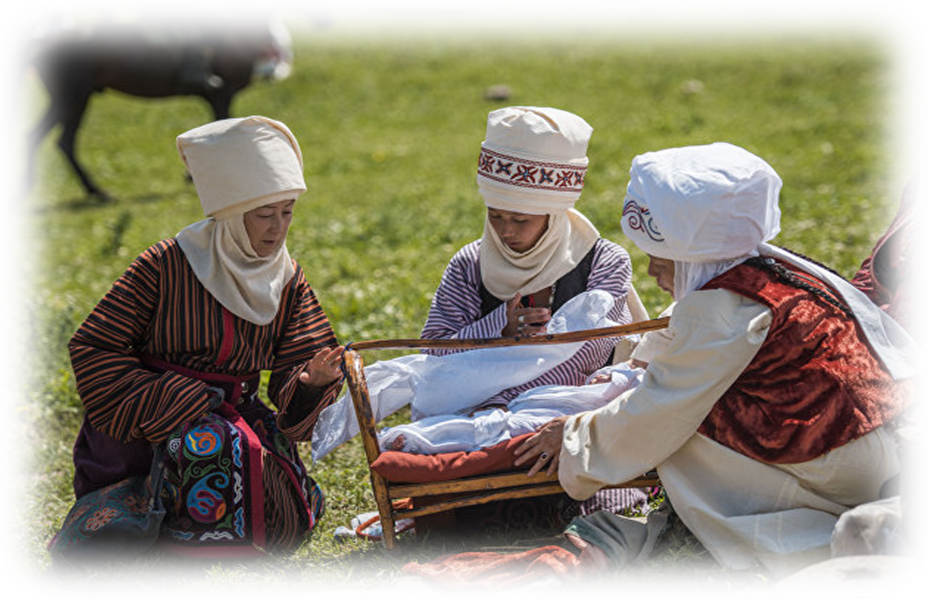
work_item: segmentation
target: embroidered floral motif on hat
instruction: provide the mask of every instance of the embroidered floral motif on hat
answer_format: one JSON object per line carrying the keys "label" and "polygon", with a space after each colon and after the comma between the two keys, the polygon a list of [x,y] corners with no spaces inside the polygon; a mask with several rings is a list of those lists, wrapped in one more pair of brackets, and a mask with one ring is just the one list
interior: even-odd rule
{"label": "embroidered floral motif on hat", "polygon": [[482,147],[478,163],[478,176],[503,184],[538,190],[579,193],[583,188],[587,167],[536,161],[504,154]]}

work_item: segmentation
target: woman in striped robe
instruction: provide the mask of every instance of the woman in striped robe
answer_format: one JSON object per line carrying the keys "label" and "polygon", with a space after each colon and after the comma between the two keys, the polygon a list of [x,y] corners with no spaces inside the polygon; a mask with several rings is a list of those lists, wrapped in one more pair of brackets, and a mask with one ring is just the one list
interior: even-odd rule
{"label": "woman in striped robe", "polygon": [[[646,318],[632,289],[630,256],[622,247],[601,237],[591,222],[573,207],[580,195],[586,175],[586,150],[592,129],[581,117],[556,108],[512,107],[491,111],[478,165],[477,184],[488,211],[482,238],[463,246],[452,258],[435,293],[421,337],[433,339],[502,337],[543,333],[552,314],[571,298],[591,289],[607,291],[616,301],[607,318],[621,325],[634,320],[630,308],[634,306],[636,321]],[[591,374],[611,361],[616,339],[587,341],[574,356],[533,380],[507,389],[478,405],[475,410],[504,406],[525,391],[545,385],[583,386]],[[584,514],[604,507],[615,510],[643,505],[647,495],[637,490],[606,490],[579,508]],[[436,355],[449,350],[428,350]]]}
{"label": "woman in striped robe", "polygon": [[[309,440],[319,412],[336,399],[342,383],[339,367],[342,349],[301,267],[288,254],[285,242],[295,201],[305,189],[300,148],[284,124],[260,116],[213,122],[178,136],[178,149],[191,174],[207,218],[144,251],[112,287],[69,342],[72,364],[86,415],[74,449],[76,497],[150,470],[154,446],[165,444],[167,515],[161,531],[174,548],[219,556],[251,554],[257,549],[272,551],[294,550],[306,537],[322,514],[322,493],[307,473],[293,442]],[[270,371],[266,394],[277,410],[272,412],[258,396],[261,371]]]}

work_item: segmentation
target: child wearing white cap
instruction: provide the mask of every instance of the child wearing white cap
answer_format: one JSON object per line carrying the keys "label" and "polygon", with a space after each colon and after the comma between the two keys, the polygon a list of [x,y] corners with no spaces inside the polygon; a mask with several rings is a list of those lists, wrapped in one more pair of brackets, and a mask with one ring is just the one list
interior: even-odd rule
{"label": "child wearing white cap", "polygon": [[[79,500],[149,473],[155,449],[164,452],[166,514],[161,525],[162,537],[187,554],[241,556],[269,550],[287,552],[299,546],[323,514],[323,495],[303,464],[294,442],[310,440],[319,412],[335,400],[342,386],[340,360],[342,349],[300,265],[287,253],[286,238],[297,199],[306,190],[300,146],[285,124],[259,116],[214,121],[178,136],[177,148],[192,177],[207,218],[183,229],[176,237],[156,243],[139,256],[113,286],[74,335],[69,345],[78,391],[87,414],[74,448],[75,494]],[[270,372],[266,393],[277,410],[269,409],[258,395],[261,371]],[[56,538],[55,549],[79,546],[87,541],[77,534],[70,539]]]}
{"label": "child wearing white cap", "polygon": [[[462,247],[452,258],[441,279],[421,334],[425,338],[488,338],[543,333],[545,324],[563,303],[582,292],[594,289],[607,290],[616,300],[608,318],[620,324],[630,323],[631,264],[626,250],[602,237],[590,221],[574,208],[585,182],[588,162],[586,151],[593,128],[581,117],[560,109],[544,107],[509,107],[490,112],[477,168],[477,185],[487,209],[483,237]],[[587,343],[577,357],[530,383],[506,390],[486,403],[503,405],[523,391],[545,384],[582,385],[588,376],[609,361],[615,340],[600,340]]]}
{"label": "child wearing white cap", "polygon": [[[633,289],[630,257],[624,248],[601,237],[594,225],[574,207],[579,199],[587,177],[587,148],[593,129],[583,118],[564,110],[549,107],[516,106],[490,111],[477,167],[477,186],[487,210],[482,238],[465,245],[450,260],[433,299],[421,337],[430,339],[487,338],[544,333],[546,322],[568,300],[589,290],[603,290],[615,299],[607,318],[620,325],[648,318]],[[615,340],[588,341],[573,357],[525,384],[511,387],[484,401],[476,410],[503,407],[522,393],[545,385],[582,386],[593,372],[611,362]],[[639,490],[603,490],[602,502],[590,501],[580,510],[620,509],[641,499],[630,498]]]}

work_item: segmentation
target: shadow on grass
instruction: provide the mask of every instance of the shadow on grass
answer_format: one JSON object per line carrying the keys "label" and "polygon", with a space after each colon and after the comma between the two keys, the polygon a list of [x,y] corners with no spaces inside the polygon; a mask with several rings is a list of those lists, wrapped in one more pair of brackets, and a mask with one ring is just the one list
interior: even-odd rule
{"label": "shadow on grass", "polygon": [[117,196],[110,194],[103,196],[91,194],[61,200],[51,203],[40,204],[32,208],[36,214],[66,214],[114,207],[123,204],[129,205],[154,203],[162,201],[167,197],[168,193],[141,193],[133,196]]}
{"label": "shadow on grass", "polygon": [[[328,571],[341,574],[341,581],[365,586],[390,584],[420,587],[434,591],[456,582],[463,572],[449,572],[428,579],[406,574],[403,568],[411,563],[423,564],[448,556],[472,552],[505,555],[522,553],[532,549],[555,546],[579,557],[580,551],[563,534],[564,524],[530,525],[481,529],[474,521],[464,521],[451,528],[423,529],[400,533],[395,549],[387,551],[378,540],[363,542],[358,548],[323,563]],[[577,571],[568,570],[557,575],[545,566],[538,571],[537,581],[548,585],[575,586],[622,585],[629,591],[634,588],[649,589],[657,585],[697,585],[704,589],[715,589],[723,591],[764,589],[773,583],[763,571],[731,571],[719,565],[672,510],[647,559],[622,566],[597,568],[582,567]],[[513,582],[522,583],[533,576],[527,571],[522,574],[520,566],[518,572],[497,572],[485,573],[475,577],[473,590],[508,589]]]}
{"label": "shadow on grass", "polygon": [[[297,585],[303,589],[356,591],[401,590],[439,591],[451,585],[461,586],[460,579],[441,577],[424,578],[406,574],[404,567],[411,563],[425,563],[442,557],[469,552],[519,553],[534,548],[558,546],[574,553],[578,552],[557,527],[533,527],[481,530],[469,523],[457,528],[401,533],[395,548],[387,551],[379,540],[348,539],[344,543],[348,550],[322,556],[315,554],[312,540],[294,555],[283,557],[270,555],[251,559],[192,559],[165,552],[154,552],[142,558],[50,569],[46,581],[73,588],[86,584],[149,586],[162,592],[174,588],[189,590],[193,586],[226,587],[240,594],[250,589],[267,591],[271,587]],[[644,563],[614,569],[539,575],[538,583],[548,587],[579,590],[577,586],[589,587],[622,585],[624,590],[668,589],[667,585],[697,586],[704,591],[758,590],[773,583],[758,573],[730,572],[718,565],[678,519],[671,518],[662,532],[649,559]],[[472,591],[513,590],[513,586],[526,584],[524,580],[513,584],[505,573],[494,573],[492,577],[462,584]]]}

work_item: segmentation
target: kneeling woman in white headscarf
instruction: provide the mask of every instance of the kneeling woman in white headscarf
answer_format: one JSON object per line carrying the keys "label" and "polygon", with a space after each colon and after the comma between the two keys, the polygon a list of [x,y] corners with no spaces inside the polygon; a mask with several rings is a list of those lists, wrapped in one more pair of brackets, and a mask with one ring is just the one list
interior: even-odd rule
{"label": "kneeling woman in white headscarf", "polygon": [[814,263],[767,243],[779,232],[779,177],[764,160],[727,143],[650,152],[634,159],[622,219],[623,231],[651,260],[649,272],[676,302],[669,326],[669,346],[650,361],[640,386],[600,409],[552,421],[520,448],[520,463],[558,473],[561,484],[575,498],[586,498],[603,486],[619,483],[656,467],[671,504],[684,523],[721,564],[736,569],[762,565],[778,575],[830,556],[830,537],[839,516],[853,506],[879,499],[899,470],[895,441],[887,427],[906,405],[901,381],[913,375],[917,351],[901,328],[842,278]]}
{"label": "kneeling woman in white headscarf", "polygon": [[[300,266],[289,255],[285,241],[297,198],[306,190],[301,151],[295,138],[285,124],[258,116],[213,122],[178,136],[177,148],[192,177],[207,218],[184,229],[174,238],[156,243],[139,256],[95,308],[69,342],[73,368],[86,415],[74,451],[76,497],[150,471],[154,446],[165,446],[167,512],[162,528],[163,538],[197,554],[248,555],[258,549],[283,551],[297,548],[322,515],[323,495],[306,471],[293,442],[310,439],[318,412],[335,400],[342,383],[339,367],[342,350]],[[260,371],[270,371],[267,394],[277,411],[268,408],[258,396]]]}

